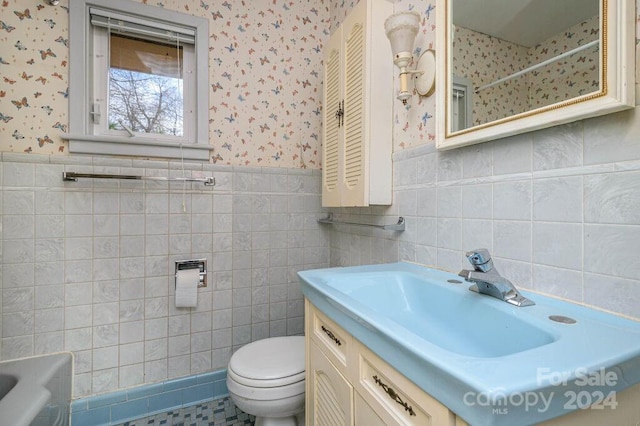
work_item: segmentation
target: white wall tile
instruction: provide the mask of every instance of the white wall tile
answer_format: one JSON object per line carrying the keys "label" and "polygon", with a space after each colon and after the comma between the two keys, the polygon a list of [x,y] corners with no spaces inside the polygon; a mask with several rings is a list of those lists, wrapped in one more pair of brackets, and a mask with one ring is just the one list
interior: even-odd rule
{"label": "white wall tile", "polygon": [[438,188],[437,193],[437,214],[439,218],[460,218],[462,214],[462,188],[458,186],[451,187]]}
{"label": "white wall tile", "polygon": [[83,327],[85,328],[67,329],[65,331],[65,350],[70,351],[78,351],[91,349],[92,345],[92,331],[91,327]]}
{"label": "white wall tile", "polygon": [[583,141],[583,121],[576,122],[537,131],[532,133],[533,139],[533,160],[534,170],[546,170],[573,167],[582,165]]}
{"label": "white wall tile", "polygon": [[640,317],[640,280],[630,280],[622,278],[589,273],[584,273],[584,302],[591,305],[635,318]]}
{"label": "white wall tile", "polygon": [[65,328],[66,330],[90,327],[92,324],[92,305],[82,305],[76,306],[65,307]]}
{"label": "white wall tile", "polygon": [[106,370],[94,370],[92,374],[92,394],[98,394],[116,390],[118,385],[118,368],[111,368]]}
{"label": "white wall tile", "polygon": [[65,241],[65,260],[72,260],[91,259],[93,256],[93,238],[67,238]]}
{"label": "white wall tile", "polygon": [[64,237],[64,231],[65,217],[62,215],[35,215],[35,238],[41,238]]}
{"label": "white wall tile", "polygon": [[640,159],[640,145],[637,138],[638,131],[640,127],[640,113],[635,109],[607,115],[585,121],[584,128],[584,165],[597,164]]}
{"label": "white wall tile", "polygon": [[583,205],[582,176],[574,177],[546,179],[539,179],[534,182],[533,189],[533,219],[539,221],[570,222],[581,222],[583,215],[582,211]]}
{"label": "white wall tile", "polygon": [[34,353],[34,336],[18,336],[16,337],[7,337],[2,339],[2,355],[3,359],[14,359],[32,356]]}
{"label": "white wall tile", "polygon": [[36,310],[56,308],[60,308],[64,307],[65,300],[64,297],[64,285],[46,285],[44,286],[35,286],[35,301],[34,305]]}
{"label": "white wall tile", "polygon": [[533,155],[532,133],[525,133],[523,134],[509,137],[492,142],[493,148],[493,174],[497,175],[514,174],[532,171]]}
{"label": "white wall tile", "polygon": [[524,181],[502,182],[493,185],[493,218],[499,220],[531,220],[532,212],[532,183],[529,179]]}
{"label": "white wall tile", "polygon": [[94,348],[110,346],[117,345],[119,341],[119,329],[118,324],[114,323],[112,324],[98,325],[93,328],[93,346]]}
{"label": "white wall tile", "polygon": [[12,190],[10,191],[5,190],[3,193],[2,213],[6,215],[16,214],[17,215],[31,215],[35,213],[35,196],[33,192]]}
{"label": "white wall tile", "polygon": [[15,239],[19,238],[24,239],[33,239],[35,235],[35,216],[31,215],[2,215],[2,231],[3,229],[2,237],[5,239]]}
{"label": "white wall tile", "polygon": [[437,153],[437,178],[438,182],[448,181],[461,179],[463,174],[463,162],[460,150],[452,150],[448,151],[441,151]]}
{"label": "white wall tile", "polygon": [[94,215],[93,230],[94,236],[117,236],[119,232],[119,219],[117,215]]}
{"label": "white wall tile", "polygon": [[145,340],[144,347],[144,358],[145,362],[153,361],[158,360],[166,360],[168,355],[168,339],[164,338],[150,340],[149,339]]}
{"label": "white wall tile", "polygon": [[555,296],[580,302],[582,301],[583,285],[582,287],[583,276],[582,272],[574,270],[551,267],[540,265],[533,265],[533,281],[531,285],[532,289],[543,293],[556,295]]}
{"label": "white wall tile", "polygon": [[116,214],[120,213],[119,202],[120,202],[118,193],[102,192],[95,192],[93,195],[93,203],[94,213],[99,215]]}
{"label": "white wall tile", "polygon": [[640,264],[637,259],[637,249],[640,238],[640,227],[636,226],[608,225],[584,225],[584,270],[593,273],[637,280],[640,278]]}
{"label": "white wall tile", "polygon": [[132,321],[130,322],[121,322],[119,326],[119,340],[120,344],[127,344],[132,343],[139,342],[143,341],[144,337],[144,321]]}
{"label": "white wall tile", "polygon": [[35,333],[44,333],[56,331],[60,331],[64,329],[64,309],[60,308],[53,309],[44,309],[35,311]]}
{"label": "white wall tile", "polygon": [[6,263],[33,263],[35,260],[35,248],[32,240],[26,239],[20,239],[18,240],[15,239],[11,240],[4,240],[2,243],[2,260]]}
{"label": "white wall tile", "polygon": [[437,223],[438,247],[451,250],[461,250],[462,236],[462,223],[461,219],[438,219]]}
{"label": "white wall tile", "polygon": [[145,320],[145,340],[158,339],[167,337],[168,333],[168,319],[165,317],[161,318]]}
{"label": "white wall tile", "polygon": [[462,225],[463,228],[462,233],[462,249],[464,252],[480,248],[487,248],[490,252],[493,251],[493,224],[491,220],[464,219]]}
{"label": "white wall tile", "polygon": [[546,223],[534,222],[533,227],[533,261],[540,264],[570,269],[578,270],[582,269],[582,225],[578,224]]}
{"label": "white wall tile", "polygon": [[[429,154],[423,155],[417,158],[416,165],[417,163],[417,179],[416,183],[425,184],[432,184],[436,183],[438,167],[437,162],[437,153],[431,153]],[[394,165],[394,171],[396,168]]]}
{"label": "white wall tile", "polygon": [[[56,284],[64,284],[64,262],[45,262],[43,261],[35,264],[35,267],[28,268],[27,272],[30,274],[30,279],[32,284],[34,283],[38,286],[44,286]],[[9,273],[10,267],[5,265],[4,270]],[[5,288],[8,284],[7,279],[3,279]],[[15,276],[11,278],[15,281]]]}
{"label": "white wall tile", "polygon": [[120,246],[118,237],[97,237],[93,239],[93,257],[97,259],[104,258],[114,258],[119,256],[119,252]]}
{"label": "white wall tile", "polygon": [[494,255],[500,257],[507,259],[531,262],[531,249],[532,243],[531,222],[507,221],[494,221],[493,233]]}
{"label": "white wall tile", "polygon": [[62,174],[64,170],[64,166],[56,164],[35,164],[35,186],[40,187],[64,187],[64,182],[62,179]]}
{"label": "white wall tile", "polygon": [[98,325],[113,324],[117,323],[119,316],[119,306],[118,302],[110,302],[108,303],[102,303],[98,304],[93,307],[93,325]]}
{"label": "white wall tile", "polygon": [[92,284],[89,282],[86,283],[70,284],[65,285],[65,306],[90,305],[92,302]]}
{"label": "white wall tile", "polygon": [[42,191],[37,191],[35,194],[35,213],[42,215],[59,215],[64,213],[64,192]]}
{"label": "white wall tile", "polygon": [[35,334],[34,339],[34,355],[43,355],[60,352],[64,350],[64,334],[59,331],[55,332],[48,332],[41,334]]}
{"label": "white wall tile", "polygon": [[640,172],[630,170],[630,172],[585,176],[584,181],[584,222],[600,223],[640,225]]}
{"label": "white wall tile", "polygon": [[493,209],[492,202],[493,198],[492,193],[493,189],[491,184],[481,184],[479,185],[467,185],[462,187],[462,218],[485,219],[489,219],[493,217]]}
{"label": "white wall tile", "polygon": [[493,145],[489,144],[480,144],[461,149],[463,165],[463,178],[467,179],[470,178],[488,176],[492,175],[493,171]]}
{"label": "white wall tile", "polygon": [[15,163],[11,162],[5,162],[3,165],[3,173],[2,182],[5,187],[33,187],[35,182],[35,165],[33,164],[18,162]]}
{"label": "white wall tile", "polygon": [[90,192],[65,192],[65,213],[72,215],[85,215],[93,213],[93,194]]}
{"label": "white wall tile", "polygon": [[91,215],[65,215],[65,237],[89,237],[93,235],[93,219]]}
{"label": "white wall tile", "polygon": [[122,388],[127,388],[143,384],[144,382],[144,364],[136,364],[134,365],[126,365],[119,367],[119,386]]}
{"label": "white wall tile", "polygon": [[34,306],[35,294],[35,290],[32,286],[31,288],[14,288],[4,289],[2,292],[2,313],[7,313],[32,310]]}

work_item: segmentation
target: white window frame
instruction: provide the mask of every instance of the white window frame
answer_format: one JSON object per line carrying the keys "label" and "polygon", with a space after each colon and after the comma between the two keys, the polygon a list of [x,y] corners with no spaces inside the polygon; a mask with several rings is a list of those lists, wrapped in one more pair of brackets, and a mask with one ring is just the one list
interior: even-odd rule
{"label": "white window frame", "polygon": [[[117,155],[208,160],[211,148],[208,138],[208,111],[209,105],[208,62],[208,41],[209,35],[207,19],[126,0],[75,0],[70,2],[70,52],[69,115],[70,133],[62,136],[69,140],[69,153]],[[147,25],[159,27],[176,26],[192,30],[195,34],[194,57],[195,63],[193,69],[196,75],[191,85],[185,77],[185,110],[189,101],[187,96],[191,96],[191,105],[195,107],[193,111],[184,111],[193,114],[194,125],[188,125],[188,119],[184,120],[185,129],[183,136],[136,134],[132,137],[126,132],[104,132],[101,126],[96,126],[91,117],[95,90],[107,90],[105,73],[102,78],[94,74],[92,53],[94,44],[93,31],[89,11],[92,7],[122,15],[130,16],[133,20],[142,21]],[[102,112],[102,121],[106,121],[108,112],[105,108]],[[92,84],[102,84],[105,88],[94,88]],[[106,63],[104,73],[108,72]],[[185,65],[185,76],[188,69]]]}

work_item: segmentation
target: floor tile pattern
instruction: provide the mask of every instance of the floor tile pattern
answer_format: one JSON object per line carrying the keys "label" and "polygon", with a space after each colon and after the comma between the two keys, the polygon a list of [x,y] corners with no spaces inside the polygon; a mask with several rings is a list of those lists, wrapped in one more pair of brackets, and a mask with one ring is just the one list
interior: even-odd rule
{"label": "floor tile pattern", "polygon": [[226,397],[220,399],[175,410],[119,424],[118,426],[202,426],[206,425],[211,426],[253,426],[255,418],[243,412],[233,404],[230,398]]}

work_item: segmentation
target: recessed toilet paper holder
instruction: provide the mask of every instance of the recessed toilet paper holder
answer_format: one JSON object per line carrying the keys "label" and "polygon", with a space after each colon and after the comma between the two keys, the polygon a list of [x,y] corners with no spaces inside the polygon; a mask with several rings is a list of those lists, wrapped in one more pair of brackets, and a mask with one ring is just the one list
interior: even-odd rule
{"label": "recessed toilet paper holder", "polygon": [[179,270],[198,269],[200,277],[199,279],[198,288],[207,287],[207,259],[196,259],[194,260],[185,260],[175,261],[175,278],[177,281],[178,275]]}

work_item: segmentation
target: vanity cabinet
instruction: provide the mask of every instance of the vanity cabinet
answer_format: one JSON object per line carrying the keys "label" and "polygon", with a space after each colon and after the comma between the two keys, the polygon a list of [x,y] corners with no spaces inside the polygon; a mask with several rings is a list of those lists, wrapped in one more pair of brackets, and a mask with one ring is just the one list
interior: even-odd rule
{"label": "vanity cabinet", "polygon": [[353,9],[329,40],[324,49],[323,145],[322,202],[323,207],[346,207],[376,205],[390,205],[392,201],[393,60],[390,45],[384,31],[384,20],[393,13],[393,4],[386,0],[361,0]]}
{"label": "vanity cabinet", "polygon": [[466,424],[459,419],[457,424],[455,414],[423,391],[356,340],[339,326],[321,313],[306,299],[305,306],[305,322],[307,359],[306,406],[306,424],[317,426],[358,425],[374,426],[379,425],[406,425],[461,426]]}
{"label": "vanity cabinet", "polygon": [[[305,299],[306,371],[306,424],[317,426],[337,426],[344,425],[367,426],[413,425],[430,426],[470,426],[447,407],[436,400],[371,351],[316,308],[309,300]],[[594,408],[580,410],[538,424],[545,426],[598,426],[604,424],[635,425],[640,419],[640,411],[637,407],[640,400],[640,384],[618,394],[616,398],[618,405],[616,409],[608,410]]]}

